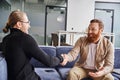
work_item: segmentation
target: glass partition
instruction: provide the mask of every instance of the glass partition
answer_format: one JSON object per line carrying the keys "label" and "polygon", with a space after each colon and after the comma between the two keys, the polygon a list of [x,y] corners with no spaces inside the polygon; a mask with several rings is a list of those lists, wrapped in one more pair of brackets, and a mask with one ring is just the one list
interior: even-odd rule
{"label": "glass partition", "polygon": [[[45,30],[46,32],[45,27],[46,23],[45,22],[45,10],[47,5],[56,6],[66,6],[66,0],[1,0],[0,5],[0,19],[3,19],[1,20],[0,21],[0,42],[4,36],[3,32],[2,31],[2,30],[6,23],[10,12],[17,9],[21,9],[19,10],[24,11],[28,14],[28,17],[31,23],[31,25],[30,23],[31,27],[29,31],[29,34],[36,40],[39,45],[45,45],[45,39],[46,39],[45,35],[46,37],[45,32],[46,34]],[[54,22],[52,18],[50,21]],[[53,26],[54,29],[57,26]],[[58,20],[59,21],[60,21],[60,17]],[[50,36],[48,36],[49,38],[50,40]],[[48,44],[50,45],[50,41]],[[60,14],[63,12],[59,13]],[[53,14],[48,14],[51,15]],[[57,19],[55,20],[57,21]],[[59,25],[61,25],[60,23]]]}

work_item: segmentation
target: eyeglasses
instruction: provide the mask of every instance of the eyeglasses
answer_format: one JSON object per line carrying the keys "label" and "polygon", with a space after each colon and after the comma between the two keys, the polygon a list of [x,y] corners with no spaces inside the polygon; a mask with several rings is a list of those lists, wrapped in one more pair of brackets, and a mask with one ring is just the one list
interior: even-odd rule
{"label": "eyeglasses", "polygon": [[26,21],[21,21],[19,22],[26,23],[30,24],[30,21],[24,22]]}

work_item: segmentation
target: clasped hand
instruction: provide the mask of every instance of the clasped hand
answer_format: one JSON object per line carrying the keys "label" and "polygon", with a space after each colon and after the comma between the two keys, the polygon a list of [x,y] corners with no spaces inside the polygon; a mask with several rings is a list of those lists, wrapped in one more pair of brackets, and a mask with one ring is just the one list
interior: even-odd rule
{"label": "clasped hand", "polygon": [[92,77],[99,77],[103,75],[104,74],[103,67],[102,67],[96,72],[89,72],[88,74]]}
{"label": "clasped hand", "polygon": [[59,64],[61,64],[63,66],[67,64],[68,60],[68,55],[66,54],[61,54],[61,55],[63,58],[63,62]]}

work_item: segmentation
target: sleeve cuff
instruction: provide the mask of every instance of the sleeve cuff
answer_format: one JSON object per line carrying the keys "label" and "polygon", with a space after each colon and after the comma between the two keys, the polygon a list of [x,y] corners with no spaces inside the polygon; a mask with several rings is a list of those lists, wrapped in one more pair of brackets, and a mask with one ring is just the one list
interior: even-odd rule
{"label": "sleeve cuff", "polygon": [[60,54],[59,56],[57,56],[59,59],[61,64],[63,62],[63,58]]}

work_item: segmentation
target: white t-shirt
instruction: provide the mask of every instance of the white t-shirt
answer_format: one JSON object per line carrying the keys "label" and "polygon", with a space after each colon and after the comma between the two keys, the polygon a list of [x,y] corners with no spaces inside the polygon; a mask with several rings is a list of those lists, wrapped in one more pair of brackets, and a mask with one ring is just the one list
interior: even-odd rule
{"label": "white t-shirt", "polygon": [[95,56],[96,52],[97,44],[91,43],[89,46],[89,50],[88,54],[85,65],[84,64],[84,68],[89,69],[95,69]]}

